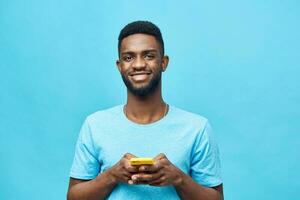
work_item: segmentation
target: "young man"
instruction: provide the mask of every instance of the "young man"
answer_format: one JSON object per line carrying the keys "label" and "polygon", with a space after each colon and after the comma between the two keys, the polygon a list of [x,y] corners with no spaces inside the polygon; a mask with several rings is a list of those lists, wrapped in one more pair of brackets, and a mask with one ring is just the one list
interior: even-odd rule
{"label": "young man", "polygon": [[[80,132],[76,147],[75,155],[70,174],[70,182],[67,196],[69,200],[81,200],[86,199],[93,200],[108,199],[112,200],[161,199],[171,200],[175,199],[198,200],[223,200],[223,194],[218,147],[212,135],[210,126],[206,118],[190,113],[169,105],[162,99],[161,84],[161,74],[167,69],[169,58],[164,53],[164,45],[160,29],[149,21],[136,21],[125,26],[120,33],[118,46],[119,58],[116,63],[127,89],[127,104],[118,106],[91,114],[85,121]],[[155,165],[144,165],[138,166],[130,165],[129,159],[135,157],[154,157]]]}

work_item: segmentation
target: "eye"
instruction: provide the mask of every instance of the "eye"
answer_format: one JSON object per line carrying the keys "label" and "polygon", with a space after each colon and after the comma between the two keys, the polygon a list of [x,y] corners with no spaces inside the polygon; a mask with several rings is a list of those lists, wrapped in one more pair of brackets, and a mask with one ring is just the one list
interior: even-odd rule
{"label": "eye", "polygon": [[145,57],[147,60],[151,60],[155,58],[155,55],[154,55],[150,53],[149,53],[145,55]]}
{"label": "eye", "polygon": [[130,55],[125,55],[123,58],[124,61],[128,62],[132,60],[134,58]]}

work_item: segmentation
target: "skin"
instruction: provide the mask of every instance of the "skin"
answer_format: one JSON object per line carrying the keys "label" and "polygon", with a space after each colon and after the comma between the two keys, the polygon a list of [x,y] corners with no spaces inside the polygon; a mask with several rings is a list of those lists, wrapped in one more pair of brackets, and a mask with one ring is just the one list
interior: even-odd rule
{"label": "skin", "polygon": [[[197,183],[191,178],[170,162],[165,154],[161,153],[154,158],[156,164],[152,165],[131,166],[129,162],[130,158],[137,157],[127,152],[115,165],[106,171],[100,174],[94,180],[82,180],[70,178],[68,194],[68,200],[85,200],[83,199],[96,200],[105,199],[111,193],[113,189],[118,183],[137,184],[146,184],[158,187],[169,186],[173,186],[181,199],[192,200],[223,200],[223,186],[221,185],[211,188],[202,186]],[[116,61],[118,69],[123,77],[129,81],[133,89],[138,89],[147,87],[152,80],[166,70],[168,65],[169,60],[168,56],[162,55],[161,47],[153,36],[145,34],[133,34],[123,39],[121,44],[119,60]],[[126,115],[128,119],[136,123],[143,124],[152,123],[162,118],[165,111],[166,105],[162,98],[161,87],[161,81],[159,81],[157,87],[148,94],[140,96],[135,94],[129,89],[127,89],[127,94]]]}
{"label": "skin", "polygon": [[[116,64],[120,73],[128,77],[132,84],[136,88],[140,88],[148,84],[157,74],[162,72],[166,70],[169,60],[168,56],[161,56],[161,48],[159,44],[154,37],[149,35],[143,34],[135,34],[124,38],[121,44],[120,53],[120,57]],[[161,80],[156,89],[150,94],[146,96],[137,96],[132,93],[127,89],[127,102],[126,109],[128,118],[136,123],[145,124],[151,123],[160,119],[165,111],[165,104],[162,97],[161,88]],[[134,76],[129,76],[132,74],[137,73],[145,71],[151,74],[145,75],[145,79],[141,79],[136,80]]]}

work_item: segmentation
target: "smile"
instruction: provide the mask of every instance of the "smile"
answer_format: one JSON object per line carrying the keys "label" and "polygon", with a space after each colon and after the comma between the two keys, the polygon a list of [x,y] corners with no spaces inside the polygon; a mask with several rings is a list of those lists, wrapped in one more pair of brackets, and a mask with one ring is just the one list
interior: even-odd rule
{"label": "smile", "polygon": [[147,73],[143,72],[145,73],[135,73],[130,75],[130,77],[131,77],[133,81],[138,82],[142,82],[148,79],[148,78],[151,73]]}
{"label": "smile", "polygon": [[152,73],[148,72],[140,72],[138,73],[134,73],[130,74],[130,76],[134,76],[145,75],[149,75]]}

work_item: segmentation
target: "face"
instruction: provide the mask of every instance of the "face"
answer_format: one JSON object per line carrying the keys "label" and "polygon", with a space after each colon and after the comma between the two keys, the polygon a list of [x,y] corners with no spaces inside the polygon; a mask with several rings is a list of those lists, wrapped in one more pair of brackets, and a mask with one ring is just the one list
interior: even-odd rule
{"label": "face", "polygon": [[168,56],[161,56],[161,49],[160,44],[156,41],[155,37],[150,35],[144,34],[133,34],[123,39],[121,43],[119,60],[117,61],[117,65],[120,72],[123,80],[126,86],[131,93],[137,96],[146,96],[150,94],[156,90],[160,86],[161,80],[161,76],[162,72],[166,69],[168,62]]}

